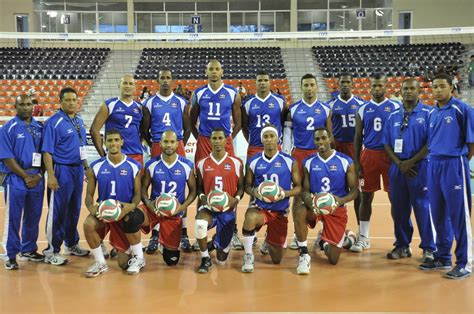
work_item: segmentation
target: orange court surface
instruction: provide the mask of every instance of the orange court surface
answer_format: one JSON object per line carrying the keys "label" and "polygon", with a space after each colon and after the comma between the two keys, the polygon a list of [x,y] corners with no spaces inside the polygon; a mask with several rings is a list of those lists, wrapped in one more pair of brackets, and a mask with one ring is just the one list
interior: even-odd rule
{"label": "orange court surface", "polygon": [[[214,312],[431,312],[472,313],[474,308],[474,277],[458,281],[444,279],[441,271],[425,272],[417,269],[421,256],[421,250],[417,247],[420,242],[416,228],[412,245],[413,257],[394,261],[385,259],[386,253],[391,250],[394,239],[388,199],[384,192],[376,192],[370,232],[372,249],[359,254],[344,250],[338,265],[330,266],[321,250],[313,253],[312,244],[317,232],[310,229],[308,245],[312,258],[310,275],[300,276],[295,273],[298,260],[297,251],[287,249],[280,265],[272,265],[269,256],[264,256],[255,248],[255,272],[251,274],[241,273],[243,251],[231,251],[227,266],[214,265],[209,274],[198,274],[194,271],[200,264],[199,252],[183,253],[177,267],[167,267],[159,253],[145,256],[147,265],[138,276],[131,276],[119,269],[115,260],[108,260],[109,271],[96,278],[88,279],[84,277],[84,271],[93,261],[93,257],[69,257],[69,263],[64,266],[52,266],[44,263],[20,262],[20,271],[8,271],[0,267],[0,313],[67,312],[89,313],[98,312],[157,312],[161,313],[184,312],[208,313]],[[40,224],[39,247],[41,251],[46,245],[44,229],[47,210],[45,203]],[[195,206],[189,208],[188,235],[193,239]],[[248,196],[240,202],[238,213],[238,224],[241,229]],[[89,248],[82,234],[82,224],[88,210],[83,206],[79,227],[82,247]],[[350,218],[348,228],[357,232],[352,205],[348,209]],[[0,226],[4,225],[4,202],[2,191],[0,206]],[[293,223],[290,217],[288,237],[288,244],[293,236]],[[265,226],[258,234],[258,246],[263,241]],[[150,235],[142,235],[145,245]]]}

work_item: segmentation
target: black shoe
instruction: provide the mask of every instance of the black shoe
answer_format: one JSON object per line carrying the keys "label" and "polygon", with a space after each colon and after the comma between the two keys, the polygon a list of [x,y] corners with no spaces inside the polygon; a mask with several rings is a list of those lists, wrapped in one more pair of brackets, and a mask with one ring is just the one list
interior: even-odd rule
{"label": "black shoe", "polygon": [[395,247],[391,252],[387,253],[387,257],[388,259],[392,259],[394,260],[404,258],[411,257],[412,255],[411,249],[408,247],[403,248],[401,247]]}
{"label": "black shoe", "polygon": [[452,265],[451,261],[444,261],[438,260],[434,259],[436,260],[426,262],[419,265],[419,269],[424,270],[428,270],[445,269],[449,269],[453,266]]}
{"label": "black shoe", "polygon": [[118,252],[117,249],[113,248],[110,250],[110,259],[116,258],[118,256]]}
{"label": "black shoe", "polygon": [[4,265],[5,269],[10,270],[18,270],[19,268],[19,266],[16,260],[16,258],[12,258],[7,260]]}
{"label": "black shoe", "polygon": [[207,273],[212,266],[212,262],[210,257],[202,257],[201,259],[201,263],[198,269],[198,273],[203,273],[201,274]]}
{"label": "black shoe", "polygon": [[471,276],[471,272],[468,271],[464,268],[457,265],[450,271],[445,274],[444,277],[451,279],[462,279]]}
{"label": "black shoe", "polygon": [[252,246],[254,249],[257,245],[258,240],[256,235],[255,234],[253,241]]}
{"label": "black shoe", "polygon": [[154,254],[158,249],[158,237],[152,236],[150,239],[149,243],[145,250],[146,253],[149,254]]}
{"label": "black shoe", "polygon": [[30,252],[20,253],[19,257],[20,259],[21,260],[37,262],[41,262],[44,261],[44,255],[40,254],[35,251],[36,252]]}
{"label": "black shoe", "polygon": [[207,244],[207,249],[209,253],[216,249],[215,244],[214,246],[215,237],[216,239],[216,235],[215,233],[212,237],[211,241],[208,241]]}
{"label": "black shoe", "polygon": [[180,241],[181,250],[185,252],[190,252],[192,251],[192,247],[189,241],[189,239],[187,235],[182,235],[181,242]]}

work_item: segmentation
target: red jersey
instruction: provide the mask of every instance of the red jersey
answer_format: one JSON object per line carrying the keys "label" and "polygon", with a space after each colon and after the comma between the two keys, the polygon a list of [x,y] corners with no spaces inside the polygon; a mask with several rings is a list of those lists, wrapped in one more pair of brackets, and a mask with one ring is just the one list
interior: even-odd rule
{"label": "red jersey", "polygon": [[198,162],[197,169],[203,180],[204,186],[204,193],[207,194],[213,190],[218,189],[227,192],[232,198],[236,195],[240,173],[242,168],[242,162],[239,158],[230,156],[227,153],[219,162],[215,160],[212,154]]}

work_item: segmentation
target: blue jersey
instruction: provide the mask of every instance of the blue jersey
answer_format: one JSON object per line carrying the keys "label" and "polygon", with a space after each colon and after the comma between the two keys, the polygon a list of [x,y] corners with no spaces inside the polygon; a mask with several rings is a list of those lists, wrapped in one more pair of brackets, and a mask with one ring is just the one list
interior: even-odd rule
{"label": "blue jersey", "polygon": [[134,154],[143,154],[143,150],[141,145],[140,130],[140,126],[143,116],[140,104],[133,100],[129,105],[123,102],[118,97],[106,99],[105,103],[108,109],[109,116],[105,124],[105,131],[113,129],[119,130],[122,134],[124,144],[122,148],[122,152],[127,155]]}
{"label": "blue jersey", "polygon": [[114,199],[120,201],[120,202],[131,203],[134,196],[134,181],[142,166],[132,158],[125,156],[119,164],[115,165],[105,156],[91,163],[92,170],[97,181],[98,191],[98,203],[107,199]]}
{"label": "blue jersey", "polygon": [[[15,159],[19,166],[29,174],[35,174],[40,173],[40,167],[33,167],[33,153],[40,153],[40,149],[42,138],[43,126],[33,118],[32,119],[29,125],[16,116],[5,124],[0,130],[0,160],[7,159]],[[32,189],[27,188],[23,179],[14,173],[3,163],[0,166],[0,172],[8,173],[9,175],[6,180],[6,183],[19,189],[31,191],[40,191],[44,189],[43,180],[41,180],[39,184]]]}
{"label": "blue jersey", "polygon": [[319,127],[325,127],[328,116],[329,118],[330,108],[317,100],[311,104],[307,104],[304,100],[300,100],[292,105],[290,108],[290,112],[291,118],[294,143],[294,147],[301,149],[316,149],[313,138],[314,130]]}
{"label": "blue jersey", "polygon": [[[410,114],[408,115],[403,106],[402,106],[391,114],[387,120],[384,127],[383,144],[390,145],[398,157],[403,160],[410,159],[420,151],[427,143],[428,122],[430,113],[433,109],[419,102]],[[395,152],[395,140],[402,139],[403,143],[401,152]]]}
{"label": "blue jersey", "polygon": [[77,165],[81,165],[81,148],[84,149],[87,144],[86,139],[86,131],[83,121],[79,115],[71,118],[63,111],[59,110],[46,121],[44,125],[43,140],[41,151],[44,152],[50,153],[54,162],[58,164]]}
{"label": "blue jersey", "polygon": [[[254,187],[258,187],[263,181],[268,180],[273,181],[285,190],[292,190],[292,166],[295,161],[293,157],[282,152],[278,152],[270,159],[266,159],[264,151],[253,156],[248,162],[248,166],[252,171],[254,175]],[[286,198],[275,203],[267,203],[260,200],[255,200],[257,206],[266,209],[273,211],[287,211],[289,204],[289,198]]]}
{"label": "blue jersey", "polygon": [[152,201],[161,194],[164,193],[168,193],[174,195],[182,205],[186,198],[185,192],[188,180],[191,174],[193,176],[193,163],[184,157],[177,155],[177,159],[170,165],[165,162],[160,155],[155,158],[153,158],[146,163],[146,170],[150,174],[152,187],[151,196]]}
{"label": "blue jersey", "polygon": [[349,187],[347,183],[346,176],[348,169],[352,163],[352,159],[344,154],[334,150],[333,154],[326,160],[322,159],[318,152],[306,158],[303,162],[304,167],[308,171],[309,177],[310,192],[313,193],[328,192],[339,197],[343,197],[349,193]]}
{"label": "blue jersey", "polygon": [[232,134],[232,129],[231,123],[232,117],[232,110],[238,91],[230,85],[222,84],[216,91],[212,90],[209,85],[198,88],[194,93],[200,109],[199,118],[199,134],[209,138],[214,128],[220,128],[224,129],[226,137]]}
{"label": "blue jersey", "polygon": [[263,125],[270,123],[277,127],[279,138],[282,136],[281,116],[284,109],[284,99],[282,96],[271,93],[264,99],[262,99],[256,95],[249,98],[244,104],[244,109],[248,117],[249,141],[249,146],[254,146],[263,147],[260,134]]}
{"label": "blue jersey", "polygon": [[356,115],[359,108],[364,102],[364,101],[352,95],[347,101],[343,100],[339,94],[335,99],[327,103],[332,111],[332,129],[334,138],[337,142],[344,143],[353,142],[354,138],[356,121]]}
{"label": "blue jersey", "polygon": [[400,105],[392,100],[385,98],[381,103],[377,103],[372,100],[368,101],[359,108],[358,113],[363,124],[363,144],[365,148],[376,150],[384,150],[383,141],[383,127],[390,114],[396,110],[399,109]]}
{"label": "blue jersey", "polygon": [[176,133],[178,140],[183,140],[184,133],[183,126],[183,116],[187,101],[182,97],[171,92],[171,95],[166,97],[159,94],[157,94],[145,100],[144,105],[149,110],[151,118],[151,132],[152,142],[156,143],[160,142],[162,133],[171,129]]}
{"label": "blue jersey", "polygon": [[474,113],[472,108],[467,104],[453,97],[452,97],[446,105],[441,108],[434,106],[429,119],[428,146],[430,156],[449,156],[454,157],[466,155],[469,151],[467,143],[474,143]]}

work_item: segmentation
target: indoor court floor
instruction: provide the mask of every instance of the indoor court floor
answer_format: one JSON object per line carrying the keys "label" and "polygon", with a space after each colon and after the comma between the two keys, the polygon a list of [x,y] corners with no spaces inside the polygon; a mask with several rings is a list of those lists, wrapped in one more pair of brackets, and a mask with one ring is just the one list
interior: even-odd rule
{"label": "indoor court floor", "polygon": [[[115,260],[108,260],[110,271],[94,279],[85,278],[83,273],[93,261],[92,257],[70,257],[68,266],[53,266],[41,263],[21,262],[19,271],[7,271],[1,265],[0,274],[0,313],[29,312],[76,312],[80,313],[107,312],[158,312],[162,313],[183,312],[353,312],[433,312],[472,313],[474,309],[474,277],[456,281],[442,278],[442,271],[423,272],[417,269],[421,257],[417,230],[412,244],[413,258],[388,261],[384,255],[393,247],[393,228],[386,193],[378,192],[375,198],[370,234],[372,239],[372,249],[360,254],[344,251],[337,266],[329,265],[322,251],[312,253],[311,275],[301,276],[296,275],[297,251],[287,249],[281,265],[272,265],[268,256],[264,256],[255,248],[255,273],[245,274],[240,271],[243,251],[231,251],[230,260],[225,267],[215,265],[209,274],[197,274],[195,270],[201,261],[199,253],[182,253],[178,267],[167,267],[159,253],[145,256],[148,265],[138,276],[130,276],[119,269]],[[47,210],[45,205],[40,226],[39,246],[42,250],[46,245],[44,229]],[[248,198],[244,198],[238,210],[238,224],[241,229],[243,216]],[[190,209],[189,236],[193,238],[195,206]],[[357,232],[352,206],[349,206],[349,228]],[[82,233],[82,224],[87,211],[84,206],[79,227],[83,247],[88,248]],[[1,192],[0,213],[0,226],[4,225],[4,211],[3,192]],[[290,218],[288,242],[292,239],[293,224]],[[312,243],[317,233],[314,229],[309,234]],[[264,235],[263,230],[258,233],[260,246]],[[148,240],[149,236],[144,234],[142,240]]]}

